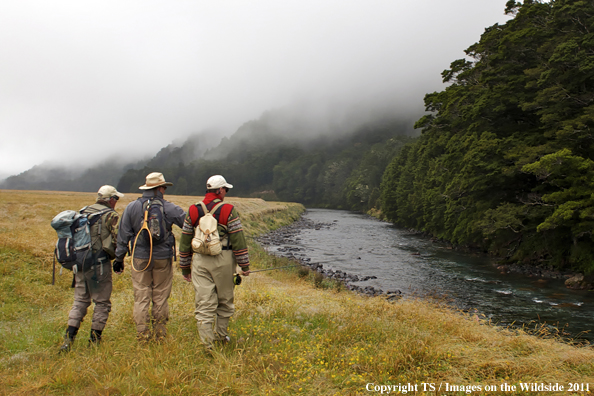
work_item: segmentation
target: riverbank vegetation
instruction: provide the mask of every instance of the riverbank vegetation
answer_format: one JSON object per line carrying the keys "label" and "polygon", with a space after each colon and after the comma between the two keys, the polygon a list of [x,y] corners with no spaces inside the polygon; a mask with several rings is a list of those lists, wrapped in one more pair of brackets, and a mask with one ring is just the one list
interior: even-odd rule
{"label": "riverbank vegetation", "polygon": [[[138,344],[132,317],[133,297],[128,265],[125,274],[114,277],[113,308],[100,347],[89,347],[87,340],[91,321],[85,320],[71,353],[62,355],[58,353],[72,300],[69,271],[57,277],[56,286],[51,286],[51,256],[56,233],[49,225],[52,217],[61,210],[79,208],[94,201],[95,194],[47,192],[0,191],[0,275],[0,362],[0,394],[23,395],[171,395],[188,394],[211,395],[346,395],[367,394],[366,384],[413,384],[423,394],[422,383],[469,385],[516,385],[521,382],[589,384],[594,389],[594,352],[591,347],[579,347],[492,326],[479,317],[454,311],[437,303],[404,298],[396,301],[358,296],[328,281],[320,281],[306,270],[292,269],[251,274],[236,290],[236,313],[231,322],[232,342],[207,356],[201,348],[193,315],[193,290],[176,267],[170,306],[169,337],[160,344]],[[291,222],[303,209],[300,205],[229,198],[239,209],[250,236]],[[252,242],[251,256],[254,269],[287,265],[286,260],[272,257]],[[196,201],[199,197],[167,196],[171,201],[184,207]],[[128,194],[118,204],[119,213],[135,196]]]}
{"label": "riverbank vegetation", "polygon": [[466,49],[467,59],[456,60],[442,75],[444,82],[450,84],[444,91],[425,96],[426,109],[431,112],[416,123],[424,132],[415,143],[407,146],[386,170],[382,187],[382,211],[388,220],[423,231],[456,244],[474,246],[512,261],[592,273],[594,269],[594,138],[594,2],[568,0],[512,2],[507,3],[506,13],[515,17],[504,25],[495,25],[487,29],[479,42]]}

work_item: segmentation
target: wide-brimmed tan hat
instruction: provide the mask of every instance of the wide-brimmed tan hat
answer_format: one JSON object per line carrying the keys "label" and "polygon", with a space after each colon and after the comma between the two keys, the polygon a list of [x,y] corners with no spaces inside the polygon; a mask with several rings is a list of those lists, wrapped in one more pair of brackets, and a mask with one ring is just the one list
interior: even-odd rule
{"label": "wide-brimmed tan hat", "polygon": [[124,197],[124,194],[121,193],[116,190],[117,189],[110,185],[103,185],[98,191],[98,199],[104,199],[114,197],[118,197],[118,199]]}
{"label": "wide-brimmed tan hat", "polygon": [[146,176],[146,180],[145,185],[139,187],[139,189],[146,190],[155,188],[163,186],[172,186],[173,184],[174,183],[166,182],[164,177],[162,173],[157,172],[153,172]]}

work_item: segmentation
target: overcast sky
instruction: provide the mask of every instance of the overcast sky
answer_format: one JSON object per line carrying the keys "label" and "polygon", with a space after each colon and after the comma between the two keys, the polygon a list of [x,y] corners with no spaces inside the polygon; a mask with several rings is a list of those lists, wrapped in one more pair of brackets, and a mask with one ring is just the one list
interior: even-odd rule
{"label": "overcast sky", "polygon": [[207,128],[218,127],[231,134],[245,121],[257,118],[266,110],[285,106],[304,99],[325,100],[336,98],[363,103],[396,95],[400,98],[394,105],[405,111],[422,108],[424,93],[444,89],[440,74],[452,61],[464,57],[463,50],[479,40],[486,27],[509,20],[504,14],[506,0],[257,0],[250,1],[54,0],[4,0],[0,7],[0,177],[19,173],[45,161],[63,157],[79,142],[91,153],[84,155],[102,157],[112,152],[134,157],[156,150],[176,139]]}

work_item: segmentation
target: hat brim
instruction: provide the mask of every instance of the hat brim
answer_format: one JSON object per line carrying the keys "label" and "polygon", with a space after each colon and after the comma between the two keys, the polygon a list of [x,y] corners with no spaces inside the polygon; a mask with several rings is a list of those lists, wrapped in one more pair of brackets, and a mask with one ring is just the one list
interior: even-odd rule
{"label": "hat brim", "polygon": [[173,186],[173,183],[169,182],[164,182],[154,185],[146,185],[140,186],[139,189],[144,190],[154,189],[155,188],[165,186]]}

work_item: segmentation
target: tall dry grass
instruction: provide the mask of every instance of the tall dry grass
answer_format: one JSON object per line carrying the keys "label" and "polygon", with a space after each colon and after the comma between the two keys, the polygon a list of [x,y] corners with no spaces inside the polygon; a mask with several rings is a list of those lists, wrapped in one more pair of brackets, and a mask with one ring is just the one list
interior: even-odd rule
{"label": "tall dry grass", "polygon": [[[415,384],[422,395],[422,383],[469,385],[516,385],[520,382],[584,383],[594,390],[594,351],[589,347],[577,347],[491,326],[481,320],[426,301],[404,299],[396,302],[354,295],[329,282],[316,282],[313,275],[304,270],[283,270],[251,274],[236,290],[236,313],[231,322],[232,342],[209,355],[204,353],[198,340],[193,311],[193,291],[176,268],[170,305],[171,315],[168,340],[160,344],[137,344],[132,316],[133,295],[128,270],[121,276],[114,276],[113,309],[104,334],[104,342],[98,347],[88,346],[89,319],[84,322],[72,352],[62,356],[58,352],[72,300],[70,273],[58,277],[57,285],[51,287],[50,260],[55,234],[49,225],[51,218],[61,210],[81,207],[93,202],[94,194],[0,191],[0,344],[0,394],[31,395],[194,395],[367,395],[366,384]],[[244,222],[251,235],[290,221],[301,211],[299,206],[254,200],[228,199],[238,206]],[[251,254],[254,267],[287,266],[287,259],[272,258],[253,244]],[[167,196],[183,208],[199,198]],[[133,197],[127,195],[118,206],[120,212]],[[518,391],[488,394],[524,394]]]}

